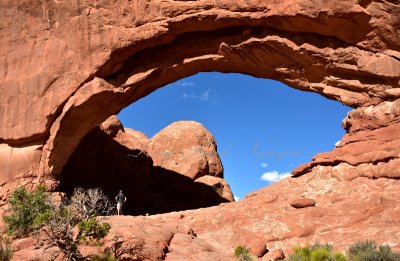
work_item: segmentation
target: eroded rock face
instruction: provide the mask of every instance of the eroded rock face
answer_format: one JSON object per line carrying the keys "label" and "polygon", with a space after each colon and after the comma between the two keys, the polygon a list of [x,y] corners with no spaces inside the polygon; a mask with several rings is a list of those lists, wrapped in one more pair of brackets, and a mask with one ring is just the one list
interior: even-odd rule
{"label": "eroded rock face", "polygon": [[378,178],[382,177],[400,179],[400,99],[392,102],[383,102],[376,106],[363,107],[356,110],[351,111],[343,121],[343,126],[347,132],[334,150],[330,152],[322,153],[315,155],[312,162],[297,167],[292,173],[295,177],[312,171],[317,172],[331,172],[339,178],[345,180],[353,179],[360,176],[372,178]]}
{"label": "eroded rock face", "polygon": [[145,149],[153,160],[155,166],[171,170],[182,174],[194,180],[203,176],[207,175],[219,177],[223,177],[223,167],[217,152],[216,142],[210,133],[199,123],[192,121],[182,121],[173,123],[159,132],[151,139]]}
{"label": "eroded rock face", "polygon": [[[350,2],[346,0],[324,1],[301,0],[284,2],[251,0],[247,1],[150,1],[144,0],[130,1],[120,0],[116,2],[109,0],[94,3],[70,1],[22,2],[8,0],[1,3],[0,48],[2,55],[0,61],[0,139],[9,152],[18,148],[26,148],[35,156],[18,169],[7,168],[0,173],[5,182],[19,175],[25,175],[28,168],[31,177],[42,175],[58,176],[81,140],[88,132],[132,102],[171,82],[201,71],[241,72],[259,77],[276,79],[298,89],[315,92],[353,107],[375,106],[384,101],[393,101],[399,98],[400,63],[399,26],[399,6],[391,1],[366,1]],[[12,156],[7,159],[8,166],[24,164]],[[39,161],[36,154],[41,154]]]}
{"label": "eroded rock face", "polygon": [[295,208],[302,208],[315,206],[316,203],[315,200],[307,198],[297,198],[299,199],[294,199],[294,200],[290,202],[290,206],[291,206]]}
{"label": "eroded rock face", "polygon": [[75,187],[91,188],[100,187],[110,198],[114,198],[121,188],[128,199],[123,208],[124,214],[138,215],[162,213],[217,205],[221,203],[234,201],[229,185],[223,180],[223,168],[217,152],[215,141],[211,134],[200,124],[196,122],[186,121],[177,122],[170,125],[150,139],[145,134],[130,129],[126,131],[116,116],[111,116],[97,128],[91,131],[83,140],[77,148],[64,168],[61,176],[59,190],[71,195]]}
{"label": "eroded rock face", "polygon": [[[206,175],[196,179],[195,182],[199,183],[204,184],[211,187],[217,192],[219,196],[226,200],[230,202],[234,202],[235,200],[232,192],[228,183],[223,179],[219,177],[209,176],[211,175]],[[204,195],[205,198],[208,195]]]}
{"label": "eroded rock face", "polygon": [[[107,220],[111,225],[111,229],[105,240],[105,246],[110,246],[113,236],[120,236],[126,248],[131,244],[139,248],[138,254],[145,260],[198,260],[202,261],[217,260],[234,260],[234,249],[239,245],[244,245],[254,250],[261,249],[258,253],[263,254],[261,250],[265,247],[269,250],[260,260],[268,260],[268,258],[288,256],[294,246],[316,243],[331,243],[336,251],[346,251],[350,245],[358,241],[374,240],[379,244],[389,244],[394,251],[400,251],[400,219],[400,182],[394,179],[380,178],[375,180],[364,177],[360,177],[345,183],[329,173],[321,174],[311,173],[297,178],[288,178],[251,194],[239,202],[220,205],[212,208],[184,211],[146,217],[114,216]],[[313,198],[317,202],[314,207],[298,209],[290,207],[290,203],[300,197]],[[90,253],[98,253],[100,248],[93,248]],[[187,231],[193,231],[194,236],[189,235]],[[19,252],[18,256],[26,256]]]}
{"label": "eroded rock face", "polygon": [[[400,168],[399,123],[400,75],[399,6],[396,1],[354,1],[342,0],[324,1],[304,0],[282,1],[238,0],[196,1],[127,0],[81,1],[21,1],[5,0],[0,3],[0,175],[0,195],[3,200],[9,191],[17,185],[33,186],[39,182],[56,183],[68,161],[89,132],[123,108],[166,84],[201,71],[237,72],[278,80],[300,90],[311,91],[355,108],[343,122],[347,133],[333,151],[316,155],[313,161],[294,170],[295,179],[288,179],[233,205],[186,213],[187,223],[173,214],[146,219],[137,218],[134,222],[121,225],[117,219],[115,235],[130,227],[144,237],[148,259],[167,255],[170,260],[188,260],[230,259],[237,236],[243,233],[263,239],[271,251],[276,247],[284,250],[297,244],[312,241],[337,243],[338,248],[346,246],[354,239],[372,239],[398,247],[399,186]],[[317,207],[301,209],[290,208],[290,201],[301,196],[315,199]],[[195,224],[193,228],[200,237],[170,236],[179,231],[179,224]],[[128,144],[128,152],[146,140],[142,135],[133,146],[128,136],[118,131],[121,143]],[[174,251],[165,254],[165,246],[169,241]],[[155,239],[148,239],[149,230]]]}

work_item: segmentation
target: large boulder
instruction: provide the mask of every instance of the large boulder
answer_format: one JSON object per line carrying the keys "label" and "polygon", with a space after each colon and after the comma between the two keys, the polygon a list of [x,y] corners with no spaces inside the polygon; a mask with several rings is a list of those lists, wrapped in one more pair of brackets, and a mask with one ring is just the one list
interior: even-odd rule
{"label": "large boulder", "polygon": [[[183,122],[173,123],[149,140],[144,133],[130,129],[125,129],[116,116],[111,116],[98,127],[92,130],[81,142],[63,169],[60,180],[60,190],[70,195],[75,187],[101,187],[109,197],[113,198],[121,188],[129,199],[124,206],[125,214],[152,214],[211,206],[233,201],[232,193],[228,184],[222,179],[223,170],[214,139],[210,133],[201,124],[194,122]],[[170,153],[171,157],[164,157],[161,164],[157,164],[161,158],[159,154]]]}
{"label": "large boulder", "polygon": [[[218,177],[207,175],[201,177],[196,179],[195,182],[202,184],[204,184],[211,187],[223,198],[230,202],[235,202],[234,197],[229,185],[225,180],[219,177]],[[204,195],[205,198],[208,195]]]}
{"label": "large boulder", "polygon": [[173,171],[194,180],[205,175],[223,177],[223,167],[220,159],[217,153],[217,146],[215,141],[210,132],[198,122],[190,121],[179,121],[171,124],[152,137],[146,149],[148,153],[153,160],[154,165],[166,169]]}

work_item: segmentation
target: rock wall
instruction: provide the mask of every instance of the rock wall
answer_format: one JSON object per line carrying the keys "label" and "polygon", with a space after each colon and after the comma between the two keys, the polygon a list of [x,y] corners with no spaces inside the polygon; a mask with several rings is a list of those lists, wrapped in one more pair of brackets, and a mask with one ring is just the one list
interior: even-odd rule
{"label": "rock wall", "polygon": [[[95,254],[111,244],[114,236],[118,236],[124,243],[122,247],[127,249],[132,245],[138,250],[135,255],[127,255],[133,260],[139,256],[143,260],[190,260],[203,261],[216,260],[220,261],[235,260],[234,250],[238,245],[243,245],[251,249],[253,255],[260,257],[254,260],[274,260],[274,254],[278,252],[288,256],[295,246],[316,243],[331,243],[335,250],[341,252],[347,250],[350,245],[358,241],[374,240],[379,244],[387,244],[396,252],[400,251],[400,180],[384,178],[373,179],[362,177],[344,182],[329,173],[317,173],[313,172],[296,178],[288,178],[250,194],[239,202],[219,205],[215,207],[149,216],[113,216],[107,220],[111,225],[111,229],[104,242],[104,246],[98,247],[81,246],[81,250],[86,254]],[[13,260],[48,260],[47,256],[54,252],[49,249],[37,248],[32,240],[23,239],[14,242],[16,252]],[[291,207],[300,199],[313,201],[314,206],[299,208]],[[24,243],[24,248],[19,247]]]}
{"label": "rock wall", "polygon": [[[0,177],[3,184],[21,176],[38,177],[57,177],[79,143],[88,132],[132,102],[171,82],[201,71],[238,72],[281,81],[296,89],[315,92],[361,110],[400,98],[399,7],[395,1],[363,1],[351,2],[344,0],[327,1],[305,0],[279,2],[275,1],[244,0],[232,2],[228,0],[206,1],[150,1],[146,0],[81,2],[73,1],[9,1],[1,1],[0,42],[0,121],[1,159],[6,168],[1,169]],[[374,144],[364,137],[366,148],[373,148]],[[337,165],[332,156],[324,161],[334,160],[324,165]],[[21,155],[28,155],[26,160],[21,160]]]}
{"label": "rock wall", "polygon": [[130,129],[125,130],[116,116],[112,116],[85,136],[64,167],[60,177],[58,190],[71,195],[76,187],[90,188],[97,187],[101,188],[110,198],[114,198],[121,188],[128,199],[123,209],[124,214],[133,215],[153,214],[206,207],[234,201],[229,185],[223,179],[223,167],[217,152],[216,143],[210,133],[200,123],[189,121],[182,121],[171,124],[150,139],[144,134]]}
{"label": "rock wall", "polygon": [[[400,38],[400,7],[397,0],[334,0],[330,1],[312,0],[265,1],[255,0],[205,0],[193,1],[161,0],[39,1],[29,0],[21,1],[5,0],[0,2],[0,140],[0,199],[4,200],[9,191],[17,185],[33,186],[38,182],[45,182],[52,190],[57,187],[64,168],[82,141],[93,129],[128,105],[169,83],[201,71],[237,72],[280,81],[296,89],[314,92],[355,108],[342,123],[347,132],[334,151],[316,155],[312,161],[293,170],[294,176],[250,195],[243,202],[202,210],[151,217],[124,217],[111,220],[113,226],[110,236],[122,234],[128,242],[139,240],[143,245],[145,260],[164,258],[168,260],[230,260],[234,246],[243,243],[255,249],[265,243],[269,250],[289,249],[295,245],[313,242],[332,243],[341,250],[358,239],[373,239],[399,249],[399,164]],[[315,207],[297,209],[290,206],[291,201],[305,197],[316,201]],[[18,261],[35,255],[22,250],[14,256]],[[200,183],[215,184],[214,176],[196,179]],[[147,141],[140,133],[125,130],[136,137],[135,142]],[[121,134],[120,144],[131,139]],[[188,226],[197,236],[188,235]],[[40,256],[42,249],[31,248]],[[132,238],[132,230],[139,238]]]}
{"label": "rock wall", "polygon": [[314,171],[322,173],[327,172],[334,173],[334,175],[343,180],[351,180],[360,177],[367,177],[372,179],[381,178],[387,178],[400,179],[400,99],[392,102],[383,102],[376,106],[370,106],[351,111],[343,121],[343,126],[347,132],[333,151],[315,155],[312,162],[301,165],[292,171],[292,175],[297,176]]}

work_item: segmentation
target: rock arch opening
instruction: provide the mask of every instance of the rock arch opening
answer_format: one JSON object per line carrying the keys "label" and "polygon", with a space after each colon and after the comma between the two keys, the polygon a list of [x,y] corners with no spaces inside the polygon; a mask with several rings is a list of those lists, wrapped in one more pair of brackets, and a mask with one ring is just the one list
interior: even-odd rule
{"label": "rock arch opening", "polygon": [[[339,104],[315,95],[297,91],[277,82],[236,74],[202,73],[174,83],[126,108],[129,109],[137,104],[143,104],[141,110],[118,115],[123,118],[123,126],[115,115],[91,131],[85,136],[69,159],[62,172],[60,189],[70,194],[75,187],[101,187],[111,198],[121,188],[130,200],[126,203],[126,214],[141,215],[148,213],[153,214],[211,206],[234,200],[228,184],[222,178],[227,178],[234,183],[235,195],[241,198],[246,194],[279,179],[283,172],[287,173],[296,166],[309,160],[315,153],[332,149],[334,143],[344,134],[339,124],[349,109]],[[147,125],[138,123],[142,121],[154,122],[149,137],[138,131]],[[312,104],[326,113],[320,113],[308,105]],[[136,124],[127,122],[127,118],[133,118]],[[325,117],[325,121],[319,126],[312,121],[321,122]],[[217,135],[218,151],[213,136]],[[196,88],[196,83],[208,88]],[[303,135],[305,130],[309,130],[309,136]],[[200,124],[186,120],[198,120]],[[278,175],[272,179],[267,175]],[[324,144],[320,144],[323,139],[328,141]],[[247,91],[245,86],[252,86]],[[287,138],[291,134],[293,140]],[[329,130],[336,127],[335,131]],[[310,136],[315,137],[310,141]]]}
{"label": "rock arch opening", "polygon": [[[148,37],[133,39],[123,47],[119,47],[110,52],[107,60],[102,62],[79,86],[56,112],[41,157],[39,174],[43,176],[50,175],[57,176],[80,141],[89,131],[109,117],[116,114],[125,107],[159,88],[177,80],[204,71],[235,72],[247,74],[262,78],[268,78],[278,80],[294,88],[318,93],[328,98],[337,100],[353,108],[379,104],[383,99],[394,100],[398,95],[392,88],[398,86],[398,77],[397,68],[400,64],[396,58],[388,54],[382,55],[360,47],[355,47],[355,43],[363,41],[366,31],[354,31],[352,26],[344,27],[340,31],[336,30],[335,18],[323,27],[314,26],[315,21],[299,17],[294,20],[303,22],[304,27],[311,28],[305,32],[287,30],[280,18],[276,20],[269,18],[249,19],[248,23],[243,24],[241,19],[232,18],[223,23],[210,23],[215,17],[202,19],[203,31],[189,30],[193,25],[190,19],[177,24],[169,24],[175,29],[165,32],[157,26],[150,31],[152,41],[147,41]],[[361,10],[352,10],[358,14],[358,19],[352,21],[354,27],[369,20],[369,15]],[[382,73],[375,64],[385,64],[387,69]]]}
{"label": "rock arch opening", "polygon": [[[200,1],[120,1],[118,7],[111,1],[93,4],[59,3],[32,6],[32,10],[28,12],[24,3],[9,0],[3,14],[3,21],[13,24],[1,27],[6,37],[1,38],[3,56],[0,65],[4,72],[1,76],[2,101],[0,108],[2,123],[0,130],[3,169],[2,184],[27,180],[32,183],[53,179],[57,180],[69,158],[84,137],[94,128],[125,107],[167,84],[202,71],[234,72],[278,80],[294,88],[317,93],[357,109],[344,121],[347,134],[332,153],[318,155],[311,163],[304,165],[293,171],[298,176],[321,168],[334,172],[349,172],[351,177],[366,175],[370,177],[399,177],[398,135],[400,62],[399,53],[397,7],[390,2],[362,1],[358,3],[317,1],[311,5],[307,2],[245,1],[240,3],[222,0],[211,3]],[[43,10],[52,10],[51,15],[43,20]],[[359,170],[372,166],[368,173]],[[15,32],[24,32],[23,37]]]}
{"label": "rock arch opening", "polygon": [[[226,260],[230,258],[237,239],[248,233],[250,239],[261,237],[271,251],[277,248],[290,248],[308,241],[330,242],[340,249],[345,249],[360,236],[399,246],[392,240],[398,236],[398,199],[400,172],[400,77],[399,6],[395,0],[275,1],[246,0],[186,1],[141,0],[63,1],[18,1],[6,0],[1,2],[0,39],[0,202],[4,211],[7,198],[12,190],[21,185],[32,187],[41,182],[54,189],[64,166],[86,135],[112,115],[117,114],[121,109],[167,84],[202,71],[234,72],[278,80],[300,90],[314,92],[354,108],[342,123],[347,132],[331,152],[317,154],[312,161],[295,169],[293,173],[298,179],[288,179],[239,204],[237,208],[218,208],[189,214],[184,224],[195,225],[194,229],[200,236],[193,243],[198,245],[199,238],[216,245],[215,251],[225,252],[221,259]],[[317,197],[317,211],[286,211],[290,200],[304,195]],[[144,248],[159,246],[155,259],[165,257],[165,246],[171,243],[169,250],[181,245],[178,237],[165,236],[161,245],[157,235]],[[157,234],[160,226],[171,224],[165,228],[166,234],[178,232],[182,220],[177,215],[168,220],[163,217],[154,226]],[[181,251],[169,251],[169,259],[188,259],[176,254]],[[202,254],[206,259],[214,254],[208,247]],[[147,242],[148,229],[137,234]],[[286,192],[294,197],[281,199],[282,191]],[[246,222],[235,222],[239,212]],[[268,196],[272,190],[279,202]],[[146,224],[153,225],[154,218],[146,220]],[[36,248],[39,259],[43,252]],[[265,219],[273,225],[265,227]],[[124,238],[131,241],[131,234]],[[307,225],[299,227],[299,221]],[[298,215],[307,212],[311,215]]]}

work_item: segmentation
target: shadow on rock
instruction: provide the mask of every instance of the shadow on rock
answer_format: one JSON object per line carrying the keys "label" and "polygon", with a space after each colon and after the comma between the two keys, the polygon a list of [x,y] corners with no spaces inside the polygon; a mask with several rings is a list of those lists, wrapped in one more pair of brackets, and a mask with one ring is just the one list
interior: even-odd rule
{"label": "shadow on rock", "polygon": [[228,201],[220,196],[212,186],[197,182],[176,172],[159,167],[153,167],[153,161],[148,155],[140,150],[133,150],[124,146],[96,127],[81,142],[64,168],[60,178],[60,190],[71,196],[75,187],[91,188],[100,187],[112,200],[121,188],[128,199],[123,207],[123,213],[127,215],[136,215],[155,214],[213,206]]}

